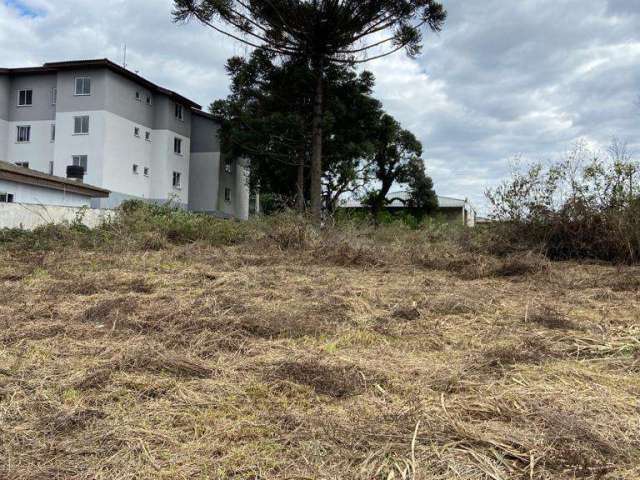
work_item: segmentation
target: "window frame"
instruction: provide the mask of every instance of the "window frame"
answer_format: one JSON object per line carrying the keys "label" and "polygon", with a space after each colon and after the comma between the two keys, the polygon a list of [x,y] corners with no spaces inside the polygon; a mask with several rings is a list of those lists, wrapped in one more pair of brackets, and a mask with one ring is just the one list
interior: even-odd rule
{"label": "window frame", "polygon": [[56,137],[56,125],[57,124],[53,123],[51,124],[50,125],[50,143],[55,143]]}
{"label": "window frame", "polygon": [[[17,125],[16,128],[17,130],[16,143],[20,144],[29,143],[31,142],[31,125]],[[20,132],[23,131],[27,131],[26,140],[20,140],[21,137]],[[20,130],[23,129],[25,130]]]}
{"label": "window frame", "polygon": [[[85,176],[87,174],[88,170],[88,155],[84,154],[78,154],[76,155],[72,155],[72,165],[75,166],[82,166],[84,169]],[[84,161],[85,165],[82,165],[82,161],[84,158]],[[79,159],[77,163],[76,164],[76,159]]]}
{"label": "window frame", "polygon": [[134,127],[134,136],[139,138],[140,136],[140,128],[138,127]]}
{"label": "window frame", "polygon": [[[87,76],[82,76],[78,77],[74,77],[74,96],[90,96],[91,94],[91,77]],[[78,93],[78,81],[82,81],[82,84],[83,88],[81,93]],[[88,81],[88,93],[84,93],[86,85],[86,81]]]}
{"label": "window frame", "polygon": [[53,176],[54,174],[55,165],[54,161],[49,161],[49,170],[48,168],[49,175]]}
{"label": "window frame", "polygon": [[142,97],[141,92],[137,90],[135,93],[135,100],[140,102],[142,101]]}
{"label": "window frame", "polygon": [[[33,90],[32,88],[29,88],[25,89],[19,89],[17,93],[17,107],[21,108],[26,107],[32,107],[33,105]],[[21,95],[24,91],[25,97],[25,103],[21,103]],[[27,101],[27,92],[30,92],[30,103],[26,103]]]}
{"label": "window frame", "polygon": [[[88,115],[80,115],[78,116],[74,116],[74,135],[89,135],[90,131],[90,116]],[[80,131],[76,131],[77,121],[78,120],[80,120]],[[86,119],[86,131],[87,132],[83,131],[84,123],[84,119]]]}
{"label": "window frame", "polygon": [[139,175],[139,165],[137,164],[133,164],[132,167],[132,173],[135,175]]}
{"label": "window frame", "polygon": [[175,103],[175,117],[180,121],[184,121],[184,108],[183,104]]}
{"label": "window frame", "polygon": [[145,140],[149,142],[151,142],[151,132],[149,131],[145,131]]}
{"label": "window frame", "polygon": [[[181,172],[179,172],[173,171],[172,184],[173,188],[179,190],[181,190],[182,187],[181,182]],[[176,181],[177,178],[177,183]]]}
{"label": "window frame", "polygon": [[148,167],[143,167],[143,174],[145,177],[149,177],[150,172],[150,168]]}
{"label": "window frame", "polygon": [[0,203],[14,203],[14,195],[13,193],[5,192],[0,192]]}
{"label": "window frame", "polygon": [[224,167],[225,173],[232,174],[233,172],[233,160],[229,159],[225,159],[225,163]]}
{"label": "window frame", "polygon": [[231,196],[232,192],[230,187],[225,187],[224,194],[224,201],[227,203],[231,203]]}
{"label": "window frame", "polygon": [[182,143],[183,143],[182,139],[178,137],[174,137],[174,154],[182,156],[183,155],[182,150]]}
{"label": "window frame", "polygon": [[147,94],[146,97],[146,104],[150,106],[153,104],[151,95],[149,94]]}

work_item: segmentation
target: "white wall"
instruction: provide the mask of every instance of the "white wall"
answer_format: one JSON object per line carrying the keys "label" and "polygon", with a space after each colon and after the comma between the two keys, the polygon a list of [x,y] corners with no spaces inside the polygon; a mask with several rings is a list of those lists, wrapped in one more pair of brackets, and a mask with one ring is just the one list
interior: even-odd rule
{"label": "white wall", "polygon": [[19,203],[41,205],[65,206],[80,207],[90,205],[90,198],[82,195],[40,187],[12,182],[4,180],[0,180],[0,192],[5,193],[10,193],[14,195],[14,202]]}
{"label": "white wall", "polygon": [[[152,133],[154,139],[153,144],[153,151],[154,165],[151,175],[151,198],[157,200],[165,200],[171,198],[184,205],[188,205],[190,150],[190,139],[168,130],[154,130]],[[180,189],[173,188],[172,181],[174,171],[181,173],[181,181],[182,185]],[[178,155],[174,153],[174,138],[178,138],[182,139],[182,155]]]}
{"label": "white wall", "polygon": [[[43,172],[48,173],[49,165],[49,161],[53,159],[54,153],[54,143],[51,142],[51,126],[55,121],[45,120],[47,121],[20,121],[8,123],[7,141],[7,156],[6,161],[13,163],[18,162],[28,162],[30,168]],[[30,142],[24,143],[17,143],[17,126],[31,126]]]}
{"label": "white wall", "polygon": [[[88,155],[87,171],[84,179],[85,183],[96,186],[101,186],[103,178],[103,160],[105,129],[105,112],[95,111],[84,111],[80,112],[67,112],[57,113],[56,120],[56,135],[54,159],[54,174],[61,177],[66,177],[66,167],[72,164],[72,156],[77,155]],[[74,135],[74,117],[89,115],[89,135]]]}
{"label": "white wall", "polygon": [[9,204],[3,204],[0,204],[0,228],[18,228],[31,230],[37,227],[53,223],[72,222],[80,215],[83,224],[91,228],[95,228],[104,220],[112,217],[115,213],[110,210],[96,210],[73,207],[49,206],[22,204],[15,203]]}

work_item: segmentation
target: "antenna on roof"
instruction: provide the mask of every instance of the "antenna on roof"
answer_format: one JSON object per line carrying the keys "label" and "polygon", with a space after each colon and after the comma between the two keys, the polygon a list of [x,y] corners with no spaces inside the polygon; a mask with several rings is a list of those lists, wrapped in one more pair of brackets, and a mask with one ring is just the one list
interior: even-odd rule
{"label": "antenna on roof", "polygon": [[123,68],[126,68],[127,66],[126,60],[127,52],[127,47],[126,42],[123,46]]}

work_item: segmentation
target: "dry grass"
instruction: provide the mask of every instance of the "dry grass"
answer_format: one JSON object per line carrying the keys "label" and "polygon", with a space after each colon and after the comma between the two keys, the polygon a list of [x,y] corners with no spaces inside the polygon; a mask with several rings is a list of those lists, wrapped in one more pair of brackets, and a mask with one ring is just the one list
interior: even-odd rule
{"label": "dry grass", "polygon": [[103,252],[0,253],[0,478],[5,479],[415,479],[640,479],[640,333],[637,270],[594,265],[552,264],[534,255],[497,258],[437,247],[400,245],[390,241],[383,246],[370,239],[322,238],[303,227],[293,232],[277,225],[272,235],[239,246],[217,247],[193,244],[165,249],[150,240],[154,249],[113,255]]}

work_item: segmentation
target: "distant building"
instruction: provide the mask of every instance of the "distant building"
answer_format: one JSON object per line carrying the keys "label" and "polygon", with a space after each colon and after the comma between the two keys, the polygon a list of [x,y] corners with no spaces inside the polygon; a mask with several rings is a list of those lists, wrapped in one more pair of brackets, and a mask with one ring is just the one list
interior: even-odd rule
{"label": "distant building", "polygon": [[42,205],[76,207],[89,207],[93,199],[107,199],[110,191],[65,178],[56,177],[33,170],[0,161],[0,204],[18,203],[30,205]]}
{"label": "distant building", "polygon": [[[458,223],[470,227],[474,227],[476,223],[477,212],[468,199],[464,200],[445,196],[438,196],[438,208],[435,213],[436,216],[441,216],[453,223]],[[391,192],[386,196],[391,201],[385,208],[392,213],[396,213],[405,210],[410,210],[407,204],[410,197],[409,193],[404,191]],[[355,199],[349,199],[342,203],[341,207],[347,209],[368,209],[368,206]]]}
{"label": "distant building", "polygon": [[[249,216],[249,189],[247,183],[247,165],[240,161],[222,161],[218,119],[202,111],[200,105],[179,94],[160,86],[106,59],[47,63],[40,67],[0,69],[0,160],[53,176],[65,177],[67,165],[82,166],[86,173],[84,180],[89,184],[111,191],[109,197],[96,197],[90,202],[93,208],[109,208],[117,206],[127,199],[142,199],[154,202],[171,201],[191,210],[244,219]],[[18,193],[7,192],[17,198]]]}

